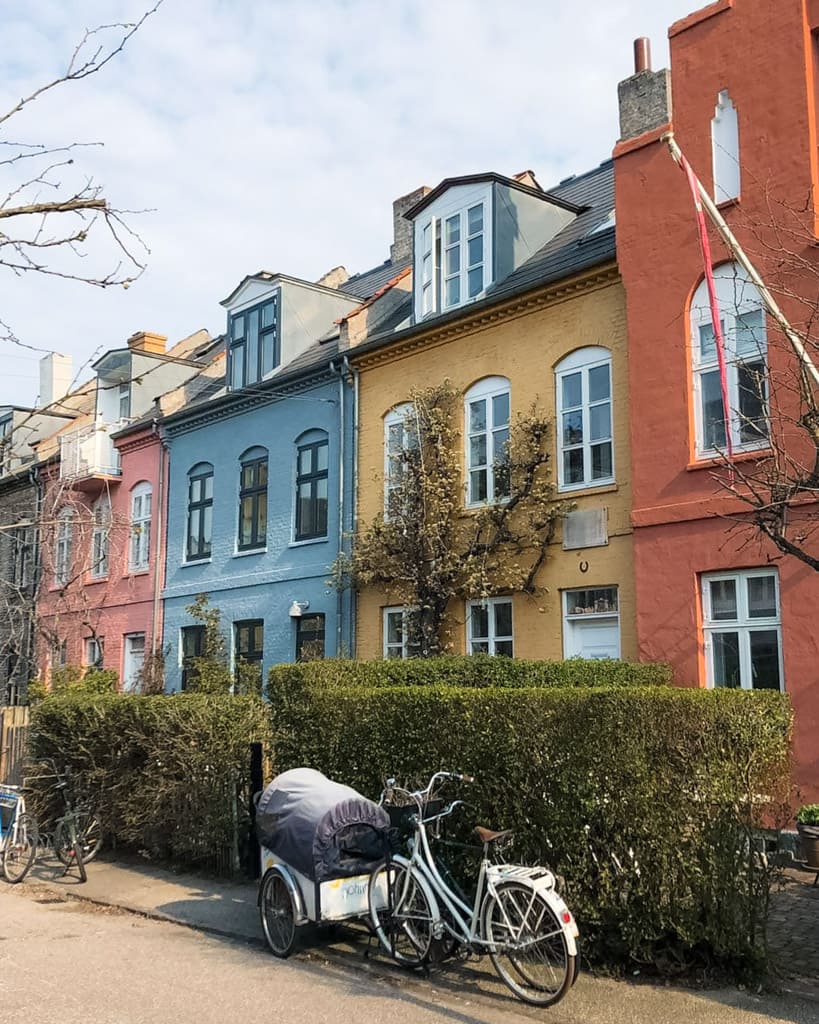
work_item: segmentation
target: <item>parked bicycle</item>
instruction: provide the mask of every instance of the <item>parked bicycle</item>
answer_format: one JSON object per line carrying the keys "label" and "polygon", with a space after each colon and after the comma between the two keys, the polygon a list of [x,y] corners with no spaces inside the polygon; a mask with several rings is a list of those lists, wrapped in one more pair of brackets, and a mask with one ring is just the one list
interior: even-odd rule
{"label": "parked bicycle", "polygon": [[441,820],[450,815],[463,801],[453,801],[439,809],[434,802],[435,789],[445,780],[472,781],[470,777],[456,772],[436,772],[423,790],[410,791],[389,780],[381,801],[387,808],[401,802],[410,808],[407,820],[410,830],[407,847],[409,856],[394,853],[372,871],[369,889],[369,907],[373,929],[385,951],[399,963],[411,967],[427,963],[435,944],[448,938],[476,955],[488,954],[498,975],[516,996],[527,1003],[548,1007],[564,997],[576,978],[578,929],[570,911],[555,889],[555,876],[546,868],[493,862],[492,855],[506,844],[513,833],[479,827],[475,830],[483,849],[472,903],[446,879],[431,848],[429,830],[436,831]]}
{"label": "parked bicycle", "polygon": [[47,792],[58,795],[59,807],[54,807],[53,797],[50,802],[51,817],[56,815],[53,836],[53,849],[59,860],[65,865],[66,873],[73,867],[77,867],[81,881],[86,881],[85,865],[95,858],[103,843],[103,833],[100,818],[89,801],[77,796],[73,773],[68,766],[61,771],[53,760],[46,760],[40,764],[48,770],[38,773],[39,780],[54,780]]}
{"label": "parked bicycle", "polygon": [[3,784],[0,788],[0,863],[4,877],[11,883],[18,883],[22,881],[36,860],[39,838],[37,823],[33,816],[26,811],[25,799],[22,791],[19,787]]}

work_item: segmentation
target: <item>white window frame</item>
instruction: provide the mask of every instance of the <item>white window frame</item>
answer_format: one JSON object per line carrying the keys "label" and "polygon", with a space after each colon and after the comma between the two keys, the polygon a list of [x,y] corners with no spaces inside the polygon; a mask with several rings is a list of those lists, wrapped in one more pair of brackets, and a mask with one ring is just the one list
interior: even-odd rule
{"label": "white window frame", "polygon": [[[775,568],[704,573],[700,577],[700,591],[702,610],[703,647],[705,651],[706,685],[710,688],[718,688],[715,677],[713,637],[718,634],[734,633],[738,635],[739,649],[740,689],[753,689],[753,670],[750,646],[750,637],[753,632],[777,632],[778,667],[780,692],[785,691],[782,638],[780,582]],[[753,578],[767,578],[774,579],[776,615],[763,617],[750,617],[747,582]],[[714,618],[711,600],[711,582],[734,581],[737,605],[737,615],[736,619]]]}
{"label": "white window frame", "polygon": [[[580,349],[561,360],[555,368],[556,420],[558,476],[558,490],[563,491],[575,491],[614,484],[616,480],[614,441],[614,416],[612,359],[610,350],[594,346]],[[592,402],[589,397],[589,372],[606,365],[609,373],[609,393],[607,399],[598,399]],[[593,478],[592,448],[609,443],[611,452],[611,474]],[[565,452],[583,449],[583,481],[567,482],[564,460]],[[580,373],[581,383],[581,405],[564,407],[563,396],[563,379]],[[601,407],[609,405],[609,435],[591,438],[591,409]],[[569,415],[580,411],[581,416],[582,441],[566,444],[564,432],[564,414]]]}
{"label": "white window frame", "polygon": [[[384,518],[389,519],[391,494],[401,485],[403,476],[403,464],[400,473],[396,472],[391,453],[407,451],[418,445],[418,430],[417,419],[414,431],[408,427],[408,418],[414,416],[416,410],[410,401],[394,407],[384,416]],[[398,435],[399,447],[393,448],[391,445],[392,437]]]}
{"label": "white window frame", "polygon": [[85,668],[102,668],[104,663],[104,646],[99,637],[87,637],[84,642]]}
{"label": "white window frame", "polygon": [[[512,416],[511,387],[509,380],[504,377],[496,376],[485,378],[479,381],[466,392],[464,403],[464,416],[466,503],[467,507],[479,507],[505,500],[509,495],[496,495],[495,478],[495,466],[500,460],[496,458],[496,447],[497,435],[505,431],[506,441],[501,440],[497,448],[508,442]],[[486,416],[484,430],[471,431],[470,405],[479,401],[485,402]],[[509,415],[505,424],[495,424],[494,419],[494,408],[493,399],[505,394],[509,398]],[[483,435],[486,437],[486,463],[471,464],[471,441]],[[486,471],[486,499],[474,499],[472,472]]]}
{"label": "white window frame", "polygon": [[89,572],[90,577],[94,579],[102,579],[107,577],[109,572],[110,538],[112,515],[110,498],[106,492],[95,501],[93,509],[93,524],[91,550],[91,562]]}
{"label": "white window frame", "polygon": [[72,508],[64,508],[58,515],[57,532],[55,542],[54,576],[55,584],[59,587],[64,587],[69,582],[71,573],[75,514]]}
{"label": "white window frame", "polygon": [[[418,655],[418,644],[410,644],[408,640],[408,619],[410,615],[418,613],[418,608],[414,606],[391,606],[383,608],[382,620],[383,628],[382,632],[383,640],[383,655],[384,659],[397,658],[404,659]],[[401,616],[400,642],[389,642],[389,621],[392,616]]]}
{"label": "white window frame", "polygon": [[118,389],[118,417],[120,421],[127,420],[131,418],[131,403],[132,399],[131,386],[131,379],[119,382]]}
{"label": "white window frame", "polygon": [[[715,286],[725,345],[727,385],[729,406],[728,423],[734,452],[752,451],[768,448],[770,444],[767,416],[768,380],[767,351],[767,322],[765,308],[757,289],[737,264],[729,262],[714,269]],[[706,281],[702,280],[692,299],[689,315],[693,378],[692,389],[694,408],[696,455],[697,459],[712,459],[721,451],[715,446],[706,446],[702,378],[708,374],[718,374],[718,360],[715,342],[713,353],[703,358],[701,344],[701,328],[712,330],[712,321]],[[742,425],[739,411],[739,366],[757,363],[762,360],[765,380],[764,399],[765,435],[754,440],[743,441],[741,435]],[[757,313],[761,314],[762,327],[756,340],[756,352],[739,353],[737,345],[737,323],[739,318]]]}
{"label": "white window frame", "polygon": [[737,111],[727,90],[721,90],[718,95],[714,116],[711,122],[712,158],[714,189],[714,201],[718,204],[739,198],[741,190],[741,170],[739,156],[739,132]]}
{"label": "white window frame", "polygon": [[[572,634],[572,624],[578,622],[595,622],[614,625],[616,623],[618,631],[618,648],[617,657],[621,657],[620,608],[619,586],[612,585],[579,586],[568,588],[562,592],[562,602],[564,622],[564,658],[578,656],[570,640]],[[581,591],[592,592],[613,591],[615,592],[616,608],[608,609],[596,608],[590,611],[575,612],[569,604],[570,595],[575,594]]]}
{"label": "white window frame", "polygon": [[[417,283],[414,304],[416,322],[463,307],[483,297],[492,281],[492,240],[493,188],[491,182],[462,186],[453,186],[420,213],[414,223],[415,272],[414,279]],[[482,231],[469,233],[469,211],[482,206]],[[459,217],[459,241],[447,247],[447,221]],[[469,265],[469,241],[478,237],[482,237],[481,260]],[[479,267],[482,272],[481,288],[473,295],[469,296],[469,271]],[[459,252],[458,268],[454,273],[448,274],[446,251],[456,246]],[[459,282],[459,300],[448,304],[446,282],[457,277]]]}
{"label": "white window frame", "polygon": [[[498,655],[497,648],[498,643],[509,643],[513,646],[511,655],[501,655],[514,657],[514,613],[512,597],[495,597],[481,600],[467,601],[466,610],[467,634],[466,639],[466,652],[470,655],[477,653],[487,653],[491,655]],[[512,617],[512,629],[509,635],[500,635],[496,633],[495,628],[496,617],[493,610],[498,606],[505,604],[509,606]],[[476,636],[473,631],[474,622],[472,612],[474,608],[487,608],[488,636]],[[477,644],[486,644],[489,649],[485,652],[476,652],[473,647]]]}
{"label": "white window frame", "polygon": [[131,492],[131,522],[129,552],[129,571],[141,571],[149,568],[150,560],[151,534],[151,522],[153,498],[153,488],[149,482],[141,482],[134,487]]}
{"label": "white window frame", "polygon": [[[123,635],[122,661],[122,689],[127,692],[132,691],[135,687],[139,673],[144,665],[146,650],[146,632],[131,632]],[[142,657],[139,669],[133,674],[133,678],[128,677],[125,669],[132,669],[134,660],[133,642],[141,638],[142,648],[141,652]]]}

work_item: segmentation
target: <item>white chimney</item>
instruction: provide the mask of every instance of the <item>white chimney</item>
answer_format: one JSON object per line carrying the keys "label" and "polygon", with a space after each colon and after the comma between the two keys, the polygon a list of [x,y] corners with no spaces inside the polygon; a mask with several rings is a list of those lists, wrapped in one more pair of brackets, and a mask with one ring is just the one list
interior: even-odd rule
{"label": "white chimney", "polygon": [[39,402],[40,406],[47,406],[66,395],[71,387],[72,377],[72,357],[54,352],[44,356],[40,361],[40,391]]}

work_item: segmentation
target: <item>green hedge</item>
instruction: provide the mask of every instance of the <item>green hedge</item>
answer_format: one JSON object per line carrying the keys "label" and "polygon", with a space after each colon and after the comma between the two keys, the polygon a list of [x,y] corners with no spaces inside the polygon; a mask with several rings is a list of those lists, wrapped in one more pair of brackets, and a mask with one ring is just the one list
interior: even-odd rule
{"label": "green hedge", "polygon": [[268,689],[271,700],[276,700],[280,692],[304,687],[367,686],[427,686],[432,684],[474,687],[542,687],[653,686],[671,683],[671,667],[664,663],[635,663],[613,660],[594,660],[572,659],[561,661],[526,660],[477,655],[473,656],[450,655],[429,659],[392,659],[369,661],[337,659],[274,666],[270,671]]}
{"label": "green hedge", "polygon": [[[440,767],[474,773],[476,784],[457,793],[475,805],[473,823],[516,829],[515,860],[548,864],[566,879],[567,896],[581,923],[584,953],[600,964],[653,964],[664,973],[714,961],[732,969],[757,968],[764,957],[764,917],[771,878],[766,865],[748,853],[756,828],[787,796],[790,708],[782,694],[652,687],[481,689],[443,686],[278,688],[289,674],[274,670],[271,707],[279,770],[308,764],[375,797],[387,776],[418,782]],[[764,794],[764,806],[751,800],[754,794]]]}
{"label": "green hedge", "polygon": [[51,696],[32,709],[30,754],[32,761],[30,781],[36,792],[35,799],[40,808],[48,804],[48,787],[54,781],[39,777],[35,762],[46,757],[70,765],[102,816],[107,836],[119,845],[148,856],[230,873],[247,837],[249,823],[246,812],[249,742],[259,740],[269,745],[269,721],[267,708],[260,698],[187,694],[148,697],[114,694],[103,696]]}

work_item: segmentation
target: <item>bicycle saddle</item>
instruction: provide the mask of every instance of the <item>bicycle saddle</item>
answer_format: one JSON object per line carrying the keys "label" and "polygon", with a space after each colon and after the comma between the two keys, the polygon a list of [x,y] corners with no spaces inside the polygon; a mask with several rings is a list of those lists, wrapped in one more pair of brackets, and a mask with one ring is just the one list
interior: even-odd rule
{"label": "bicycle saddle", "polygon": [[513,835],[513,830],[494,831],[481,826],[476,826],[473,830],[483,844],[498,842]]}

